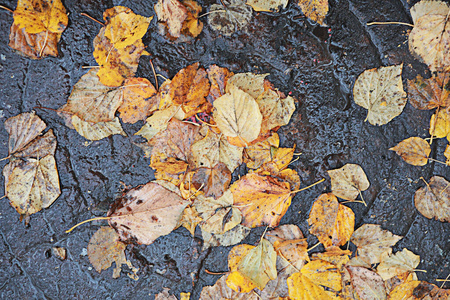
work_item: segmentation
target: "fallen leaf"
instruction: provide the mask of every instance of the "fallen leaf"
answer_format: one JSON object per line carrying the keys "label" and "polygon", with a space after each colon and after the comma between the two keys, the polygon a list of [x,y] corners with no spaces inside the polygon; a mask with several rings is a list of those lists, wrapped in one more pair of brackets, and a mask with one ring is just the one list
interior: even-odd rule
{"label": "fallen leaf", "polygon": [[210,247],[224,246],[225,247],[238,244],[246,237],[247,237],[250,232],[250,228],[240,225],[238,225],[227,231],[222,234],[212,234],[205,230],[202,230],[202,237],[204,242],[202,250],[204,250]]}
{"label": "fallen leaf", "polygon": [[362,194],[361,193],[369,188],[370,184],[364,171],[359,165],[355,164],[347,164],[340,168],[327,171],[331,179],[331,189],[334,195],[340,198],[351,201],[356,200],[357,196]]}
{"label": "fallen leaf", "polygon": [[444,154],[444,155],[446,158],[446,162],[447,166],[450,166],[450,144],[447,144]]}
{"label": "fallen leaf", "polygon": [[410,281],[399,285],[392,290],[389,294],[389,300],[414,300],[419,298],[413,297],[414,289],[421,284],[421,281],[415,280],[417,281]]}
{"label": "fallen leaf", "polygon": [[381,255],[386,252],[391,254],[392,250],[391,247],[397,243],[402,237],[395,235],[390,232],[386,230],[382,230],[380,225],[370,224],[364,224],[354,232],[352,236],[350,241],[357,246],[357,251],[359,256],[365,261],[371,264],[375,264],[381,262]]}
{"label": "fallen leaf", "polygon": [[225,164],[221,163],[217,163],[213,168],[198,168],[195,172],[192,178],[192,183],[194,187],[198,190],[203,186],[202,190],[205,194],[206,197],[212,197],[216,199],[221,196],[228,187],[231,181],[231,173],[228,169]]}
{"label": "fallen leaf", "polygon": [[169,234],[175,228],[178,223],[183,211],[190,202],[183,199],[180,196],[153,182],[148,183],[130,190],[113,204],[108,212],[109,223],[118,233],[122,241],[133,240],[142,244],[150,244],[158,237]]}
{"label": "fallen leaf", "polygon": [[62,33],[68,25],[68,18],[65,8],[60,0],[19,0],[14,14],[14,22],[10,30],[10,39],[9,46],[14,49],[33,59],[40,59],[47,56],[58,56],[57,44],[61,37]]}
{"label": "fallen leaf", "polygon": [[[280,269],[278,266],[279,257],[277,257],[277,269],[278,271],[277,278],[270,280],[262,291],[254,290],[254,293],[259,295],[259,299],[270,299],[285,300],[289,300],[288,296],[289,296],[288,286],[287,283],[287,279],[290,275],[294,273],[289,270],[285,269]],[[291,269],[295,269],[292,266]]]}
{"label": "fallen leaf", "polygon": [[187,9],[182,3],[177,0],[158,0],[157,4],[155,4],[154,8],[159,22],[163,22],[167,23],[168,31],[171,36],[175,38],[180,37],[181,31],[182,26],[188,15]]}
{"label": "fallen leaf", "polygon": [[216,65],[210,65],[207,70],[208,78],[211,85],[209,93],[206,99],[212,104],[216,99],[220,97],[226,93],[225,88],[227,84],[229,78],[234,75],[234,73],[225,68],[220,67]]}
{"label": "fallen leaf", "polygon": [[114,261],[116,266],[113,272],[113,278],[117,278],[120,277],[121,268],[122,264],[126,264],[135,273],[139,270],[132,266],[131,262],[127,260],[124,251],[127,245],[119,241],[119,236],[114,229],[108,226],[102,226],[94,233],[89,242],[87,249],[89,260],[97,272],[101,273],[101,271],[109,268]]}
{"label": "fallen leaf", "polygon": [[212,29],[226,36],[230,36],[235,32],[243,29],[246,27],[252,16],[252,9],[250,6],[246,5],[245,0],[223,0],[225,5],[217,4],[212,4],[209,9],[208,22]]}
{"label": "fallen leaf", "polygon": [[229,287],[226,283],[227,275],[223,275],[220,279],[219,278],[213,286],[207,286],[203,287],[200,295],[200,299],[205,300],[222,300],[226,299],[241,300],[257,300],[259,299],[257,295],[253,293],[248,294],[246,293],[240,293],[235,291]]}
{"label": "fallen leaf", "polygon": [[401,142],[394,147],[388,149],[394,151],[401,156],[404,161],[412,165],[419,166],[426,165],[428,161],[429,155],[431,152],[431,148],[428,142],[423,139],[419,137],[413,137],[406,139]]}
{"label": "fallen leaf", "polygon": [[402,112],[407,101],[406,94],[403,89],[402,80],[401,76],[402,72],[403,64],[400,65],[376,68],[364,71],[357,79],[354,85],[353,92],[355,103],[369,111],[366,120],[373,125],[383,125],[388,123]]}
{"label": "fallen leaf", "polygon": [[414,281],[418,281],[417,276],[415,272],[411,273],[407,272],[393,277],[385,281],[385,285],[387,293],[388,294],[397,286],[407,282]]}
{"label": "fallen leaf", "polygon": [[202,8],[196,1],[192,0],[184,0],[182,4],[186,6],[188,13],[188,15],[182,27],[181,31],[186,37],[184,40],[188,41],[190,36],[194,38],[198,36],[202,31],[203,27],[203,23],[199,19],[199,14],[202,10]]}
{"label": "fallen leaf", "polygon": [[256,286],[250,279],[246,277],[238,271],[238,267],[241,261],[250,251],[256,247],[251,245],[246,244],[242,244],[233,247],[230,251],[228,255],[228,262],[229,272],[226,281],[227,286],[233,290],[240,293],[247,293],[253,290]]}
{"label": "fallen leaf", "polygon": [[266,88],[264,84],[265,82],[265,78],[269,75],[268,73],[264,74],[256,74],[249,72],[245,73],[239,73],[235,74],[231,77],[229,79],[226,86],[226,92],[229,93],[235,88],[237,88],[245,92],[255,99],[259,97],[265,92]]}
{"label": "fallen leaf", "polygon": [[310,232],[315,235],[324,246],[326,248],[332,246],[339,246],[343,245],[349,241],[354,229],[354,225],[355,219],[353,211],[349,208],[343,205],[338,203],[337,199],[333,194],[329,193],[320,195],[313,204],[308,220],[308,224],[310,225]]}
{"label": "fallen leaf", "polygon": [[422,59],[429,67],[432,72],[439,71],[444,71],[450,67],[450,57],[448,54],[450,51],[450,23],[448,19],[448,15],[450,8],[447,3],[440,1],[420,1],[411,8],[411,14],[413,18],[414,26],[409,36],[409,46],[410,52]]}
{"label": "fallen leaf", "polygon": [[177,300],[177,297],[173,295],[169,294],[170,289],[166,288],[163,288],[163,291],[155,295],[155,300]]}
{"label": "fallen leaf", "polygon": [[190,205],[185,208],[182,215],[177,227],[182,226],[186,228],[191,234],[193,236],[194,236],[195,230],[198,224],[203,220],[199,215],[195,208],[196,207],[194,207]]}
{"label": "fallen leaf", "polygon": [[62,247],[52,247],[52,251],[51,251],[54,256],[61,260],[65,260],[67,257],[67,252],[66,248]]}
{"label": "fallen leaf", "polygon": [[277,241],[280,242],[289,240],[302,239],[304,238],[303,234],[300,229],[297,225],[287,224],[289,225],[282,225],[270,230],[269,229],[265,235],[265,239],[266,239],[272,243],[272,244]]}
{"label": "fallen leaf", "polygon": [[439,72],[428,79],[424,79],[420,74],[413,80],[408,80],[408,98],[410,102],[415,108],[425,110],[441,107],[446,107],[450,106],[450,72]]}
{"label": "fallen leaf", "polygon": [[450,190],[449,188],[450,184],[447,180],[442,177],[438,176],[433,176],[427,184],[426,182],[426,186],[421,188],[417,190],[414,196],[414,202],[415,206],[422,215],[429,219],[433,219],[434,218],[442,222],[450,222]]}
{"label": "fallen leaf", "polygon": [[361,267],[351,267],[351,266],[347,268],[351,276],[351,282],[355,291],[361,300],[370,300],[374,299],[381,300],[387,299],[386,291],[383,279],[376,273],[368,269]]}
{"label": "fallen leaf", "polygon": [[184,120],[184,113],[179,107],[173,106],[169,106],[171,107],[165,109],[154,112],[153,115],[146,119],[146,123],[135,135],[141,135],[149,141],[158,133],[164,131],[167,127],[169,123],[170,119],[174,118],[178,120]]}
{"label": "fallen leaf", "polygon": [[397,276],[407,272],[413,272],[420,262],[420,256],[416,255],[412,252],[405,248],[403,250],[396,253],[392,255],[389,253],[385,253],[381,255],[381,261],[377,268],[377,272],[383,280],[387,280],[395,276]]}
{"label": "fallen leaf", "polygon": [[73,126],[79,134],[89,140],[95,141],[100,140],[107,137],[115,134],[119,134],[123,136],[127,136],[123,130],[118,117],[115,117],[112,121],[92,123],[86,122],[80,119],[77,115],[73,115],[71,119]]}
{"label": "fallen leaf", "polygon": [[263,117],[261,131],[262,133],[268,132],[277,128],[288,124],[295,109],[294,99],[290,96],[282,98],[280,94],[272,89],[269,89],[266,91],[256,99]]}
{"label": "fallen leaf", "polygon": [[244,162],[246,163],[247,167],[253,169],[257,169],[263,164],[268,161],[272,161],[272,154],[273,148],[279,148],[279,135],[276,133],[274,133],[266,139],[262,141],[252,144],[245,148]]}
{"label": "fallen leaf", "polygon": [[430,135],[431,135],[437,138],[442,138],[447,137],[450,133],[450,116],[449,112],[445,109],[440,109],[442,110],[437,110],[432,116],[430,120],[430,127],[429,131]]}
{"label": "fallen leaf", "polygon": [[258,137],[261,129],[262,116],[257,103],[250,95],[237,88],[233,88],[230,92],[222,96],[214,101],[214,118],[220,131],[229,138],[236,138],[232,141],[229,139],[231,144],[238,146],[245,146],[247,145]]}
{"label": "fallen leaf", "polygon": [[331,263],[337,266],[339,270],[343,271],[342,270],[344,265],[347,264],[352,253],[350,250],[343,250],[341,249],[337,246],[331,246],[326,248],[325,252],[312,253],[311,258],[314,259],[320,259]]}
{"label": "fallen leaf", "polygon": [[234,199],[234,206],[238,208],[242,213],[243,217],[242,225],[252,228],[260,226],[265,226],[274,227],[278,226],[281,219],[285,214],[291,203],[291,193],[289,183],[280,181],[270,176],[262,176],[252,173],[244,176],[230,186],[229,190],[233,193]]}
{"label": "fallen leaf", "polygon": [[288,3],[288,0],[274,0],[270,1],[264,0],[247,0],[246,4],[251,6],[255,11],[276,12],[280,12],[280,9],[285,9]]}
{"label": "fallen leaf", "polygon": [[125,80],[122,88],[123,96],[123,102],[118,109],[118,111],[123,122],[133,124],[140,120],[146,119],[151,113],[157,109],[159,104],[155,96],[157,92],[153,85],[146,78],[130,78]]}
{"label": "fallen leaf", "polygon": [[321,25],[325,25],[324,20],[328,12],[328,0],[299,0],[299,2],[298,3],[304,15],[313,21],[316,22]]}
{"label": "fallen leaf", "polygon": [[116,110],[119,108],[123,101],[123,95],[119,89],[107,86],[101,83],[97,75],[97,70],[92,69],[80,78],[73,88],[68,100],[66,104],[59,109],[60,112],[76,115],[83,121],[95,123],[100,122],[106,122],[114,120]]}
{"label": "fallen leaf", "polygon": [[395,288],[389,295],[389,300],[444,300],[449,299],[450,295],[450,289],[445,289],[439,288],[435,285],[422,281],[411,281],[400,285]]}

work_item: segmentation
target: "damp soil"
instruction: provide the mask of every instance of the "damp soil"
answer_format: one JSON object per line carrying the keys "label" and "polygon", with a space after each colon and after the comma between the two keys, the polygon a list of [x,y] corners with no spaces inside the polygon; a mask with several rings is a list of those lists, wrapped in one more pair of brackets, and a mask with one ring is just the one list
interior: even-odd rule
{"label": "damp soil", "polygon": [[[409,9],[416,1],[330,0],[330,11],[325,21],[329,26],[321,27],[308,21],[293,0],[281,13],[255,13],[247,28],[228,37],[221,36],[206,25],[199,37],[188,43],[173,43],[157,33],[155,18],[144,40],[158,73],[170,78],[187,65],[198,62],[205,67],[215,64],[235,72],[271,73],[267,78],[283,92],[298,98],[297,108],[289,124],[279,130],[282,146],[296,146],[301,155],[290,167],[298,172],[305,186],[325,177],[326,182],[296,195],[280,224],[297,224],[313,246],[318,241],[308,233],[307,218],[313,201],[319,194],[330,190],[330,182],[326,171],[351,163],[362,165],[372,185],[363,194],[368,207],[361,204],[347,204],[355,211],[357,228],[365,223],[381,224],[383,228],[403,237],[394,250],[406,247],[421,257],[419,279],[435,283],[435,278],[444,278],[450,273],[450,224],[428,219],[419,214],[413,204],[414,191],[425,184],[419,179],[438,175],[450,179],[449,167],[433,162],[423,167],[410,166],[388,149],[404,139],[413,136],[428,137],[429,120],[432,112],[416,110],[408,103],[402,114],[385,126],[374,126],[365,122],[366,110],[356,105],[352,98],[352,87],[357,76],[366,69],[403,63],[403,80],[414,78],[418,74],[429,76],[425,66],[409,54],[407,40],[408,27],[396,25],[384,26],[365,26],[370,21],[396,21],[412,23]],[[63,232],[80,221],[97,216],[104,216],[110,205],[124,189],[146,183],[155,177],[142,150],[134,145],[139,138],[133,135],[143,123],[123,126],[129,137],[117,135],[94,142],[89,142],[72,130],[52,111],[35,107],[56,109],[65,104],[73,86],[87,70],[81,67],[95,65],[92,42],[101,27],[79,13],[84,12],[101,21],[104,9],[123,4],[143,16],[153,16],[155,1],[135,1],[65,0],[64,4],[69,12],[69,26],[63,34],[59,47],[59,57],[35,61],[19,56],[7,46],[12,17],[7,11],[0,11],[0,119],[2,124],[9,117],[34,110],[52,128],[59,143],[55,155],[63,193],[51,207],[33,215],[27,226],[19,221],[19,216],[6,199],[0,200],[0,299],[151,299],[165,287],[177,295],[181,292],[191,292],[191,299],[198,299],[203,286],[213,284],[221,276],[209,274],[204,271],[227,272],[227,255],[231,247],[218,247],[203,251],[199,231],[194,238],[182,227],[146,246],[128,246],[127,255],[134,265],[140,268],[138,281],[125,276],[128,270],[124,269],[120,278],[112,279],[112,268],[98,274],[90,264],[85,251],[90,238],[102,222],[89,223],[68,234]],[[154,81],[148,57],[142,57],[137,75]],[[441,139],[432,143],[432,157],[442,161],[447,140]],[[0,125],[0,157],[7,157],[7,131]],[[51,254],[52,247],[67,248],[67,259],[62,261]],[[243,242],[255,244],[264,228],[255,228]],[[1,3],[14,10],[17,1],[5,1]],[[205,10],[216,1],[198,1]],[[5,194],[2,176],[0,194]]]}

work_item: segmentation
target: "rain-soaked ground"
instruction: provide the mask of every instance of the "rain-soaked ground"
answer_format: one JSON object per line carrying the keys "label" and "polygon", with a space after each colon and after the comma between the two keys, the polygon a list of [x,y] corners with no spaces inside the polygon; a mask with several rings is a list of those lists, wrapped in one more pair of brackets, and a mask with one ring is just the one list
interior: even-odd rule
{"label": "rain-soaked ground", "polygon": [[[281,13],[255,13],[246,30],[227,37],[217,34],[206,25],[199,37],[190,43],[171,43],[156,32],[154,19],[144,40],[158,73],[170,78],[180,69],[198,61],[205,67],[216,64],[236,72],[270,73],[269,80],[282,91],[300,99],[290,124],[279,130],[282,146],[296,146],[302,156],[290,166],[299,172],[304,186],[326,177],[326,182],[295,196],[281,224],[297,224],[307,236],[310,246],[316,243],[315,237],[308,235],[307,218],[312,201],[321,193],[331,188],[326,171],[351,163],[362,165],[372,185],[363,195],[368,205],[348,204],[356,213],[356,228],[365,223],[375,223],[403,237],[394,250],[406,247],[421,257],[420,269],[425,269],[428,273],[418,273],[419,278],[434,283],[436,278],[444,278],[450,273],[450,224],[428,219],[419,214],[413,204],[413,194],[424,183],[418,179],[439,175],[450,179],[449,167],[433,163],[420,167],[410,166],[388,149],[404,139],[413,136],[428,137],[430,111],[420,111],[407,104],[402,114],[386,125],[380,127],[364,122],[367,112],[352,101],[352,86],[357,76],[366,69],[403,63],[403,76],[405,80],[427,72],[425,65],[418,62],[408,51],[406,26],[365,26],[370,21],[397,21],[412,23],[408,8],[417,1],[395,0],[330,0],[330,11],[326,19],[327,27],[320,27],[307,20],[293,0]],[[140,267],[139,280],[135,281],[124,274],[118,279],[112,279],[112,268],[99,274],[92,267],[86,255],[87,243],[101,222],[86,224],[68,235],[64,231],[78,222],[96,216],[103,216],[124,185],[133,186],[146,183],[153,178],[153,172],[141,149],[131,144],[139,137],[133,136],[143,123],[125,126],[128,137],[117,135],[90,143],[73,130],[64,126],[63,120],[50,110],[36,109],[37,114],[54,130],[58,143],[55,155],[63,193],[51,207],[33,215],[28,226],[19,222],[19,216],[6,199],[0,200],[0,299],[151,299],[166,286],[175,293],[192,292],[192,299],[198,299],[202,286],[214,284],[219,276],[205,273],[205,269],[218,272],[227,270],[227,255],[231,247],[220,247],[202,251],[202,240],[182,228],[158,239],[151,246],[128,247],[127,254],[134,265]],[[82,66],[95,65],[92,42],[101,27],[79,13],[84,12],[101,21],[104,10],[115,5],[128,6],[136,13],[146,16],[154,16],[153,1],[135,1],[65,0],[65,5],[69,13],[69,26],[62,35],[59,57],[36,61],[19,56],[8,47],[8,38],[12,17],[7,11],[0,11],[0,119],[2,124],[9,117],[41,107],[56,109],[65,103],[73,86],[86,71]],[[142,57],[137,75],[154,81],[148,57]],[[447,140],[441,139],[432,143],[432,157],[442,160]],[[6,157],[8,134],[0,124],[0,157]],[[50,249],[56,245],[67,249],[67,259],[62,261],[52,255]],[[264,229],[253,229],[244,242],[255,243]],[[0,3],[14,9],[17,1],[5,1]],[[199,1],[205,11],[214,1]],[[0,195],[4,195],[4,180],[2,176]]]}

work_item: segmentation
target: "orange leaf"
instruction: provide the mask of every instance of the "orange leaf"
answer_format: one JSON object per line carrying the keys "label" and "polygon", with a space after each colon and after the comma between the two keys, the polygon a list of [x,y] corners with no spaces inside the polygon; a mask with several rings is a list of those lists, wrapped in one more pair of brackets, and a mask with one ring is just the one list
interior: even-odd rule
{"label": "orange leaf", "polygon": [[135,123],[140,120],[144,120],[149,116],[151,112],[157,109],[159,104],[155,96],[157,92],[153,85],[146,78],[130,78],[125,80],[122,90],[123,90],[123,102],[118,109],[121,119],[126,123]]}
{"label": "orange leaf", "polygon": [[424,79],[420,74],[413,80],[408,80],[408,97],[411,104],[418,109],[427,110],[439,107],[446,107],[450,106],[450,88],[449,90],[450,72],[439,72],[428,79]]}
{"label": "orange leaf", "polygon": [[412,137],[400,142],[397,146],[388,149],[394,151],[399,155],[409,164],[417,166],[421,166],[426,165],[428,161],[429,155],[431,152],[430,144],[421,138],[417,137]]}

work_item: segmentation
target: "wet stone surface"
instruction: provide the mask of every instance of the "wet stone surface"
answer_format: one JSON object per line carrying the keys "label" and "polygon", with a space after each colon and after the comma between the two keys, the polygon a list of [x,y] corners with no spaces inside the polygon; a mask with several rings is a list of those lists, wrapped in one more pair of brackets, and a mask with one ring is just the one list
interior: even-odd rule
{"label": "wet stone surface", "polygon": [[[154,19],[144,40],[158,73],[170,78],[180,69],[198,61],[205,67],[216,64],[236,72],[270,73],[269,80],[283,92],[300,99],[290,124],[279,130],[282,146],[296,146],[301,155],[291,166],[299,173],[304,186],[326,177],[325,183],[296,195],[281,224],[298,224],[312,246],[317,240],[308,233],[307,218],[312,201],[321,193],[331,189],[326,171],[352,162],[361,165],[372,184],[363,194],[368,206],[347,203],[356,213],[356,228],[365,223],[375,223],[403,237],[394,250],[406,247],[422,257],[418,268],[428,272],[418,274],[419,278],[434,283],[436,278],[446,278],[450,269],[450,224],[424,218],[413,206],[413,193],[424,184],[419,179],[438,175],[450,179],[447,166],[431,163],[421,168],[409,165],[388,149],[404,139],[413,136],[428,137],[430,111],[418,111],[408,104],[402,114],[386,125],[379,127],[364,122],[367,112],[352,101],[352,86],[357,76],[366,69],[403,63],[403,79],[427,74],[426,68],[408,52],[406,26],[365,26],[370,21],[396,21],[412,23],[408,8],[417,1],[330,0],[330,11],[326,19],[327,27],[320,27],[309,22],[293,2],[282,13],[255,13],[246,30],[224,37],[211,30],[207,24],[199,37],[191,42],[174,44],[157,33]],[[37,114],[54,130],[58,143],[56,158],[63,193],[51,207],[33,215],[28,226],[19,222],[19,216],[4,198],[0,203],[0,299],[151,299],[166,286],[174,293],[192,292],[192,299],[198,299],[202,286],[214,284],[219,276],[205,273],[205,269],[217,272],[227,271],[226,258],[231,247],[219,247],[203,251],[199,231],[194,238],[184,227],[156,240],[151,246],[128,246],[127,255],[134,265],[140,268],[138,282],[125,275],[130,270],[124,269],[120,278],[113,280],[111,268],[99,274],[90,265],[86,252],[89,239],[102,223],[94,222],[80,227],[70,234],[63,233],[69,227],[88,218],[105,215],[110,205],[126,186],[133,187],[153,179],[153,173],[143,152],[131,143],[138,138],[133,135],[143,123],[123,126],[129,137],[114,136],[95,142],[89,142],[72,130],[52,110],[36,109]],[[65,103],[73,86],[86,71],[82,66],[94,66],[92,42],[101,26],[80,15],[82,11],[101,21],[104,10],[115,5],[123,5],[144,16],[152,16],[154,1],[66,1],[65,6],[70,13],[68,27],[61,37],[59,57],[33,61],[17,55],[8,46],[8,38],[12,17],[7,11],[0,11],[0,119],[2,124],[9,117],[41,107],[56,109]],[[443,153],[447,142],[442,138],[432,143],[432,157],[444,161]],[[142,57],[137,76],[153,79],[148,57]],[[0,157],[7,157],[7,131],[0,125]],[[67,259],[62,261],[51,254],[51,249],[56,246],[67,248]],[[243,242],[255,244],[264,228],[256,228]],[[205,11],[214,1],[198,1]],[[3,1],[4,6],[15,9],[16,1]],[[5,194],[3,177],[0,194]]]}

